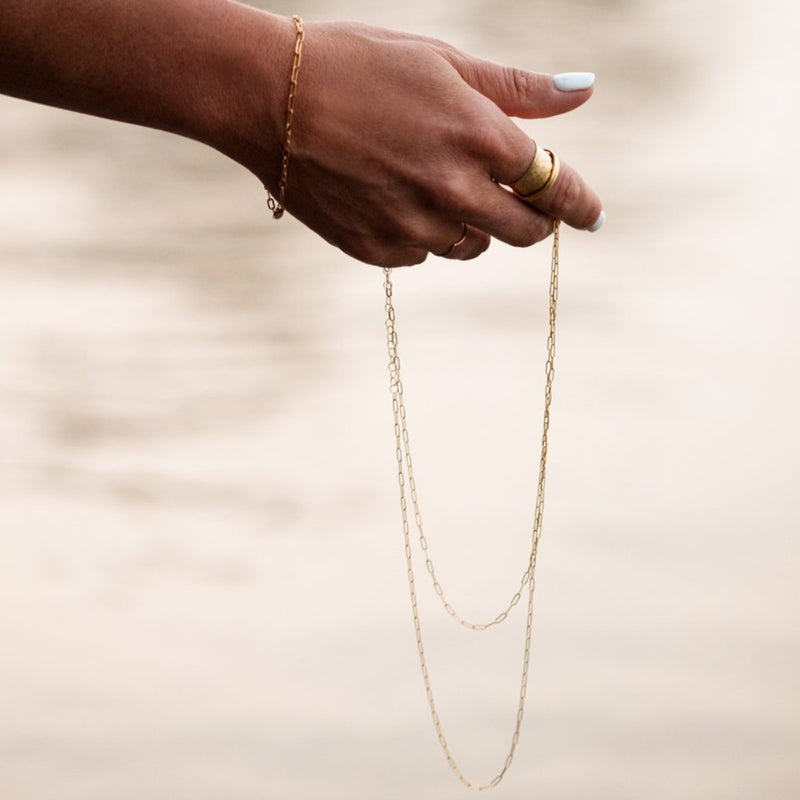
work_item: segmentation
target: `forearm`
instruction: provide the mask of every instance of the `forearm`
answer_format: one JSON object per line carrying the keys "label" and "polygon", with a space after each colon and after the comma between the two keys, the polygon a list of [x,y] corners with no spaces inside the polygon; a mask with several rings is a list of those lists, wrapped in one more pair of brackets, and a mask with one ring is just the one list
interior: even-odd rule
{"label": "forearm", "polygon": [[[596,230],[603,221],[601,200],[575,170],[564,164],[532,206],[522,203],[506,189],[528,171],[538,147],[508,116],[538,118],[571,111],[592,96],[592,74],[567,75],[566,84],[547,74],[527,72],[482,61],[437,41],[352,23],[308,23],[293,120],[286,206],[291,214],[350,255],[381,267],[420,263],[430,252],[471,259],[485,250],[492,236],[523,247],[549,236],[555,218],[581,229]],[[284,146],[284,129],[295,48],[301,45],[293,22],[229,0],[0,0],[0,93],[169,131],[205,142],[245,166],[275,193]]]}
{"label": "forearm", "polygon": [[277,163],[280,153],[283,112],[294,39],[292,22],[227,0],[1,0],[0,5],[0,92],[30,100],[172,132],[203,141],[244,163],[271,161]]}

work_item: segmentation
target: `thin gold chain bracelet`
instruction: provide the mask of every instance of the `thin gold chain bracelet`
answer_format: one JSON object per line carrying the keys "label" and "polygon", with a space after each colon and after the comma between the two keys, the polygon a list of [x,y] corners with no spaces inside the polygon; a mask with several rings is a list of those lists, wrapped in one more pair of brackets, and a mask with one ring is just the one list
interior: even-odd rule
{"label": "thin gold chain bracelet", "polygon": [[267,187],[267,204],[275,219],[279,219],[284,215],[289,162],[291,153],[292,137],[292,127],[294,116],[294,109],[304,36],[304,29],[302,19],[296,14],[293,18],[296,29],[296,35],[286,112],[282,157],[277,199],[272,195]]}

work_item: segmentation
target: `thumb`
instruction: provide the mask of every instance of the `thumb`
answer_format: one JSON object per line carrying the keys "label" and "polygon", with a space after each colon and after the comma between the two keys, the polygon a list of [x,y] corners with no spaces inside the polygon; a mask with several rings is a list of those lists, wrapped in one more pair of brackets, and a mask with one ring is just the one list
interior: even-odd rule
{"label": "thumb", "polygon": [[507,115],[524,118],[550,117],[570,111],[585,103],[592,95],[595,75],[588,72],[572,72],[555,75],[532,72],[469,57],[461,53],[447,54],[454,68],[469,85],[492,101]]}

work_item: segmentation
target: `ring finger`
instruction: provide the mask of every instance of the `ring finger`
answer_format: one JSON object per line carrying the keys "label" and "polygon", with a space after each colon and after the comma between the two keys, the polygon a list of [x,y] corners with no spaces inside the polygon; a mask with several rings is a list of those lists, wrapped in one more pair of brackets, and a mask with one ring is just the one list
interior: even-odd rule
{"label": "ring finger", "polygon": [[456,239],[455,237],[448,246],[438,248],[431,251],[440,257],[456,260],[467,260],[472,259],[483,253],[489,246],[491,240],[488,234],[463,222]]}

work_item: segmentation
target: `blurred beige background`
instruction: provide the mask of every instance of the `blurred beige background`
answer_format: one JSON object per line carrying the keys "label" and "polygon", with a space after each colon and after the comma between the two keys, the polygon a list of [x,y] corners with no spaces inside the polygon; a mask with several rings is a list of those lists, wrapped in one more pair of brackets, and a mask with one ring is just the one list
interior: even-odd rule
{"label": "blurred beige background", "polygon": [[[380,272],[347,259],[291,220],[272,224],[258,183],[210,150],[159,134],[0,98],[0,795],[11,800],[293,800],[464,797],[437,748],[418,673],[405,582],[385,363]],[[798,599],[800,425],[797,223],[799,13],[789,1],[409,0],[405,3],[295,0],[270,7],[309,18],[352,18],[443,37],[476,54],[544,71],[595,70],[599,79],[592,103],[567,118],[522,125],[584,172],[604,195],[609,222],[596,236],[567,231],[563,235],[560,326],[544,538],[540,554],[531,685],[523,735],[514,766],[495,797],[559,800],[792,800],[800,795],[800,721]],[[477,615],[501,605],[522,571],[532,518],[544,355],[548,247],[519,251],[495,243],[486,256],[468,266],[437,261],[396,276],[398,321],[420,496],[442,576],[461,607]],[[479,640],[454,628],[431,602],[423,603],[434,683],[446,731],[467,774],[484,781],[501,765],[513,724],[523,619]]]}

